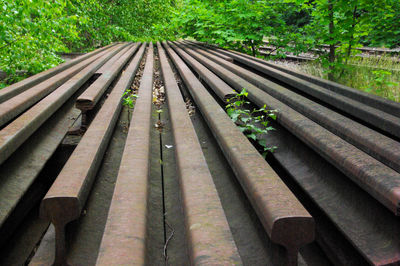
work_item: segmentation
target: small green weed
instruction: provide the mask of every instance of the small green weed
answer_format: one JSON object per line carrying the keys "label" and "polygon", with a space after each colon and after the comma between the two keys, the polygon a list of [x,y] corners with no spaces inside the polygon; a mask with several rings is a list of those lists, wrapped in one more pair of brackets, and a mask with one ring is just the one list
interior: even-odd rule
{"label": "small green weed", "polygon": [[246,109],[246,105],[251,104],[247,100],[248,93],[244,87],[241,92],[230,99],[227,100],[228,104],[225,106],[227,113],[231,119],[248,138],[258,143],[262,148],[262,154],[264,158],[268,152],[273,152],[277,148],[276,146],[268,147],[265,139],[261,138],[262,135],[269,133],[267,132],[275,129],[269,125],[269,118],[276,120],[276,110],[267,110],[265,105],[261,108],[252,110]]}
{"label": "small green weed", "polygon": [[134,106],[135,101],[138,97],[138,95],[132,93],[131,89],[129,89],[125,91],[123,95],[123,105],[125,105],[129,107],[129,108],[133,108]]}
{"label": "small green weed", "polygon": [[[385,56],[370,56],[368,57],[351,57],[348,62],[341,76],[335,81],[341,84],[386,98],[400,103],[400,64],[391,57]],[[322,66],[319,62],[306,62],[308,63],[292,64],[284,64],[288,67],[308,74],[326,79],[327,75]]]}
{"label": "small green weed", "polygon": [[384,95],[386,98],[393,99],[397,96],[393,93],[393,88],[398,87],[399,83],[391,81],[390,78],[392,74],[392,72],[385,70],[374,70],[376,71],[372,71],[373,77],[372,82],[371,80],[370,86],[364,88],[366,92],[372,92],[378,95]]}

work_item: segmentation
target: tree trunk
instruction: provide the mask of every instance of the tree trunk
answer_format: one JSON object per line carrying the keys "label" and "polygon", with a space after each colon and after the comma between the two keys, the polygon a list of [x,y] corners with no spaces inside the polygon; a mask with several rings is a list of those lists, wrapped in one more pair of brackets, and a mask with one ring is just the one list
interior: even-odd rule
{"label": "tree trunk", "polygon": [[334,37],[333,37],[335,25],[334,24],[334,13],[332,0],[330,0],[329,3],[328,7],[329,13],[329,21],[330,19],[329,28],[330,41],[329,48],[329,69],[328,78],[329,80],[333,80],[334,79],[334,75],[333,71],[334,71],[334,64],[336,56],[335,53],[335,49],[336,49],[334,41]]}
{"label": "tree trunk", "polygon": [[254,58],[256,56],[255,45],[254,47],[254,42],[255,41],[251,40],[251,44],[252,54]]}
{"label": "tree trunk", "polygon": [[351,51],[354,38],[354,31],[356,23],[356,19],[357,5],[355,5],[353,12],[353,22],[351,28],[351,35],[349,41],[349,45],[347,53],[346,64],[347,62],[347,61],[351,54]]}

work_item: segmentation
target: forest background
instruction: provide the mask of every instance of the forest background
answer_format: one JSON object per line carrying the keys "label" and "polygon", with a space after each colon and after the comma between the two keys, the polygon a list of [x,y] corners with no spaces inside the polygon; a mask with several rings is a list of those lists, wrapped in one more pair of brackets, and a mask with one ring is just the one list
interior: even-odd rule
{"label": "forest background", "polygon": [[[352,82],[357,84],[358,80],[354,80],[350,62],[356,53],[355,47],[367,46],[392,48],[400,46],[400,0],[271,0],[265,1],[247,0],[94,0],[0,0],[0,69],[7,74],[7,78],[0,82],[0,88],[61,63],[60,53],[77,52],[86,52],[116,41],[151,41],[190,38],[257,55],[258,48],[266,39],[275,47],[276,57],[285,57],[285,53],[299,54],[325,45],[329,46],[327,52],[320,55],[317,67],[322,76],[338,81],[345,76],[352,76]],[[392,88],[399,85],[388,78],[393,74],[382,66],[380,70],[376,68],[365,84],[373,83]],[[396,95],[383,95],[397,100]],[[380,63],[385,61],[379,58]]]}

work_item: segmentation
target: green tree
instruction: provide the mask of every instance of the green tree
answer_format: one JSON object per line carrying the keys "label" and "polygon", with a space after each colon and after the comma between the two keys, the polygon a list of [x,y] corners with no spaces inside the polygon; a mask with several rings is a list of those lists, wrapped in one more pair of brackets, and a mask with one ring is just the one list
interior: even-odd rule
{"label": "green tree", "polygon": [[74,51],[84,52],[117,41],[139,41],[159,39],[174,39],[174,29],[169,22],[174,9],[178,9],[181,1],[159,0],[112,0],[108,1],[94,0],[0,0],[0,69],[8,74],[8,80],[0,84],[3,87],[16,81],[54,66],[62,62],[59,53]]}
{"label": "green tree", "polygon": [[73,41],[78,37],[79,32],[77,28],[77,21],[80,19],[75,15],[68,15],[66,11],[67,1],[40,1],[18,0],[14,1],[0,0],[0,68],[14,78],[17,71],[22,71],[27,74],[31,74],[39,72],[58,64],[61,60],[55,53],[69,51],[65,43]]}

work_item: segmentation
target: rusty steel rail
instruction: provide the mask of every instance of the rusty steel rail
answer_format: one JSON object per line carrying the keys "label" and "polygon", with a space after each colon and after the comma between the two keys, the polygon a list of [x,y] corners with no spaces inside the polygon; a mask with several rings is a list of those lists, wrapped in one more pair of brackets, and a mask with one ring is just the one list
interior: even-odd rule
{"label": "rusty steel rail", "polygon": [[[296,77],[290,74],[251,60],[241,60],[241,63],[248,65],[269,76],[277,79],[303,92],[320,100],[329,105],[339,109],[342,111],[363,121],[388,133],[399,138],[400,136],[400,118],[390,113],[387,113],[360,102],[344,96],[333,91],[328,90],[318,85]],[[211,53],[215,53],[215,51],[210,51]]]}
{"label": "rusty steel rail", "polygon": [[226,51],[221,49],[217,51],[232,55],[232,58],[238,62],[243,62],[243,59],[249,59],[254,61],[287,73],[294,76],[304,80],[310,82],[354,100],[363,103],[387,113],[400,117],[400,103],[397,103],[376,95],[348,87],[344,85],[328,80],[306,74],[275,64],[256,58],[244,54],[240,55],[232,51]]}
{"label": "rusty steel rail", "polygon": [[[146,222],[148,194],[150,147],[151,114],[152,102],[153,70],[153,44],[150,43],[147,54],[146,62],[139,90],[132,117],[121,163],[111,204],[108,215],[107,222],[101,243],[100,249],[96,265],[127,265],[132,264],[143,265],[145,262],[146,228],[147,220]],[[133,71],[131,69],[127,69],[128,73]],[[136,69],[140,61],[137,61]]]}
{"label": "rusty steel rail", "polygon": [[[104,74],[104,72],[109,70],[112,65],[123,55],[123,53],[119,53],[121,54],[118,54],[112,58],[105,64],[96,71],[95,74]],[[130,48],[128,47],[126,47],[125,50],[126,51]],[[135,43],[138,44],[140,43]]]}
{"label": "rusty steel rail", "polygon": [[396,215],[400,215],[400,174],[355,147],[321,126],[276,99],[252,84],[218,64],[188,48],[184,46],[184,50],[216,73],[224,80],[238,91],[245,87],[249,93],[248,98],[258,106],[264,106],[266,103],[270,108],[278,110],[277,121],[323,157],[334,165],[362,188],[384,205]]}
{"label": "rusty steel rail", "polygon": [[42,99],[62,85],[75,75],[79,74],[80,71],[99,58],[105,54],[111,53],[116,49],[122,49],[121,45],[119,45],[110,49],[111,51],[107,50],[96,55],[56,75],[33,87],[0,104],[0,126],[5,124]]}
{"label": "rusty steel rail", "polygon": [[244,69],[232,64],[227,64],[221,59],[209,54],[202,54],[219,63],[225,67],[263,90],[272,96],[286,104],[300,113],[308,117],[317,123],[365,152],[380,161],[397,171],[400,172],[400,143],[384,135],[330,109],[296,93],[282,86],[268,80],[250,71]]}
{"label": "rusty steel rail", "polygon": [[[400,53],[400,49],[398,48],[393,49],[376,47],[353,47],[352,50],[358,50],[364,52],[370,53],[370,52],[379,54],[392,53]],[[330,46],[326,44],[323,44],[316,48],[310,50],[315,51],[320,51],[318,52],[324,51],[321,49],[325,49],[330,47]],[[269,42],[267,41],[263,41],[264,44],[268,46],[269,44]],[[335,47],[338,48],[338,46]]]}
{"label": "rusty steel rail", "polygon": [[[225,56],[229,56],[235,61],[253,67],[248,63],[246,64],[247,60],[250,60],[267,66],[294,76],[309,82],[313,83],[326,89],[342,95],[356,101],[363,103],[387,113],[391,114],[395,116],[400,117],[400,104],[378,96],[368,93],[331,81],[299,72],[270,62],[241,53],[231,50],[227,50],[211,45],[207,45],[207,47],[216,51]],[[190,43],[205,46],[205,44],[200,42],[191,42]]]}
{"label": "rusty steel rail", "polygon": [[81,212],[91,188],[93,181],[102,159],[122,107],[122,96],[124,92],[130,85],[135,73],[135,69],[132,69],[131,65],[138,65],[137,61],[140,61],[142,54],[137,54],[128,68],[133,72],[125,72],[112,91],[80,142],[58,176],[56,180],[42,201],[40,209],[40,215],[45,218],[51,221],[55,228],[56,232],[56,246],[55,265],[66,265],[65,225],[70,222],[79,218]]}
{"label": "rusty steel rail", "polygon": [[73,66],[91,57],[118,44],[114,43],[109,45],[95,50],[89,53],[85,54],[67,62],[61,64],[55,67],[42,72],[18,82],[0,90],[0,103],[1,103],[27,90],[36,85]]}
{"label": "rusty steel rail", "polygon": [[232,88],[220,79],[212,72],[192,57],[183,51],[178,52],[183,59],[188,64],[196,71],[200,78],[206,81],[208,85],[209,85],[222,101],[225,101],[230,98],[237,94]]}
{"label": "rusty steel rail", "polygon": [[[286,265],[297,265],[297,258],[300,247],[313,241],[315,230],[313,218],[310,215],[260,154],[226,114],[211,95],[174,51],[173,52],[170,47],[164,43],[164,45],[185,83],[197,105],[200,109],[237,177],[256,211],[264,227],[272,241],[285,247],[287,252],[287,258]],[[179,54],[183,57],[182,51],[174,47]]]}
{"label": "rusty steel rail", "polygon": [[9,124],[0,131],[0,163],[2,163],[30,136],[58,109],[90,78],[97,69],[114,55],[118,52],[114,48],[114,50],[106,53],[99,58],[70,79],[57,89],[51,93],[27,111],[25,112]]}
{"label": "rusty steel rail", "polygon": [[[287,172],[290,176],[323,212],[336,227],[363,256],[371,265],[384,265],[392,263],[396,265],[400,263],[400,228],[397,217],[387,210],[378,202],[358,187],[336,168],[324,160],[289,132],[278,125],[272,125],[277,129],[269,133],[265,138],[268,145],[279,147],[271,155]],[[336,249],[330,246],[331,255],[340,257],[339,252],[331,252]],[[319,223],[318,215],[311,211],[314,218]],[[343,261],[338,264],[350,265],[350,262]],[[317,242],[321,243],[321,237],[316,237]],[[365,261],[356,265],[365,265]],[[340,259],[352,260],[344,257]],[[318,234],[325,234],[324,231]],[[313,209],[308,205],[308,209]]]}
{"label": "rusty steel rail", "polygon": [[[98,102],[105,91],[120,72],[134,53],[135,53],[140,46],[140,44],[135,44],[135,45],[127,47],[126,50],[122,50],[119,54],[116,55],[118,59],[106,65],[103,73],[90,87],[86,89],[84,93],[78,97],[76,107],[84,112],[93,109]],[[143,52],[145,45],[142,48],[141,52]]]}
{"label": "rusty steel rail", "polygon": [[171,120],[175,146],[175,154],[177,165],[177,171],[179,175],[185,219],[185,224],[190,257],[191,263],[197,265],[207,264],[214,265],[224,265],[241,264],[241,259],[239,255],[235,244],[210,173],[192,124],[186,109],[181,93],[177,84],[171,67],[168,62],[165,52],[159,42],[157,45],[167,99]]}
{"label": "rusty steel rail", "polygon": [[[6,162],[0,165],[0,248],[14,231],[14,230],[24,218],[26,213],[39,201],[45,192],[36,189],[29,196],[29,200],[24,200],[24,198],[31,189],[31,187],[37,179],[41,171],[54,153],[69,129],[75,123],[75,119],[80,116],[80,111],[74,108],[75,99],[71,98],[47,121],[31,136],[30,141],[25,142]],[[17,208],[18,205],[23,205],[23,208]]]}

